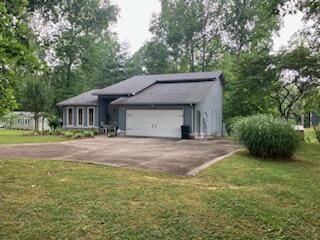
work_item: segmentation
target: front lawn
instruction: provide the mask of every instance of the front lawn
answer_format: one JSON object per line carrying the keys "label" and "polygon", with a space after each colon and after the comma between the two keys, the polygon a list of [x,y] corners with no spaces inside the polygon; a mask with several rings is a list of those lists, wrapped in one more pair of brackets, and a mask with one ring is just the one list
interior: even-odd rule
{"label": "front lawn", "polygon": [[54,142],[58,142],[67,140],[67,139],[60,136],[47,135],[45,136],[37,136],[27,135],[31,133],[31,131],[23,130],[16,130],[0,129],[0,144],[10,144],[31,143],[41,143]]}
{"label": "front lawn", "polygon": [[53,161],[0,161],[0,239],[320,239],[320,234],[320,144],[308,144],[301,148],[295,162],[255,160],[244,152],[212,166],[196,177],[183,177],[117,168]]}
{"label": "front lawn", "polygon": [[305,128],[304,137],[305,141],[308,143],[316,143],[319,141],[316,139],[316,135],[315,132],[313,128]]}

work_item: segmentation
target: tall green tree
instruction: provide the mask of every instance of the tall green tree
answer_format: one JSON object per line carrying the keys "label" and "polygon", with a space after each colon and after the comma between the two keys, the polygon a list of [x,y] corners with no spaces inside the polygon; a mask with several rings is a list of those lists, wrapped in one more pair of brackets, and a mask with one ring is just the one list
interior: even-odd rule
{"label": "tall green tree", "polygon": [[277,103],[277,107],[282,117],[289,119],[295,106],[302,98],[309,96],[313,93],[317,94],[315,90],[320,86],[320,72],[319,67],[320,59],[320,55],[301,45],[300,45],[292,50],[287,50],[280,52],[276,58],[275,64],[277,71],[277,78],[274,85],[274,97]]}
{"label": "tall green tree", "polygon": [[96,40],[95,44],[89,45],[84,48],[83,55],[81,59],[81,65],[73,71],[78,80],[77,84],[79,89],[76,91],[80,91],[84,89],[97,88],[101,88],[116,82],[120,79],[123,80],[123,73],[121,69],[120,63],[120,46],[114,38],[103,37],[102,39]]}
{"label": "tall green tree", "polygon": [[276,71],[269,66],[273,63],[272,58],[265,50],[261,52],[243,53],[236,58],[232,56],[226,56],[224,60],[221,63],[221,67],[225,68],[225,73],[228,77],[228,81],[225,87],[224,104],[224,117],[226,121],[228,121],[235,117],[243,116],[247,116],[259,113],[275,113],[274,101],[272,98],[270,93],[276,76]]}
{"label": "tall green tree", "polygon": [[15,93],[16,88],[24,78],[24,73],[37,70],[40,65],[37,57],[33,50],[34,50],[32,45],[30,29],[26,23],[26,10],[27,2],[23,0],[12,1],[4,1],[0,2],[0,78],[0,116],[17,107]]}
{"label": "tall green tree", "polygon": [[[77,69],[82,67],[86,51],[89,48],[98,47],[102,40],[107,35],[110,24],[116,20],[116,10],[112,5],[104,7],[100,7],[100,1],[96,0],[64,0],[59,6],[61,13],[62,19],[65,19],[69,25],[55,45],[56,56],[59,58],[59,65],[54,69],[54,73],[53,77],[58,80],[54,82],[55,89],[59,89],[58,98],[62,99],[71,96],[84,90],[86,86],[77,75]],[[89,79],[85,79],[87,82]]]}
{"label": "tall green tree", "polygon": [[218,2],[220,14],[224,17],[221,20],[221,27],[222,25],[221,33],[224,37],[224,42],[231,53],[238,55],[243,51],[251,51],[259,49],[259,50],[271,47],[272,43],[271,38],[273,32],[279,28],[279,16],[277,13],[277,8],[280,0],[271,0],[267,1],[255,0],[228,0],[230,1],[219,0]]}
{"label": "tall green tree", "polygon": [[[33,15],[34,20],[33,25],[43,51],[43,56],[49,66],[49,73],[51,80],[50,85],[53,89],[55,94],[56,102],[74,95],[94,87],[100,87],[111,82],[117,73],[113,70],[118,67],[118,57],[119,45],[113,34],[110,30],[110,26],[116,21],[118,8],[109,1],[91,0],[62,0],[51,3],[44,1],[33,1],[29,9],[35,9]],[[42,29],[40,23],[55,26],[51,29]],[[50,31],[54,32],[53,36],[49,33]]]}
{"label": "tall green tree", "polygon": [[[156,64],[161,69],[155,69],[159,72],[170,72],[203,71],[215,69],[225,54],[238,55],[242,52],[268,50],[272,44],[271,38],[274,31],[278,29],[279,23],[279,16],[276,11],[279,0],[266,1],[252,0],[232,0],[228,1],[220,0],[216,1],[212,0],[167,0],[161,1],[162,9],[161,13],[153,17],[150,30],[154,37],[147,45],[150,50],[145,52],[146,59],[151,58],[153,63],[157,58],[162,62],[165,61],[169,64]],[[160,58],[153,56],[160,50],[162,54]]]}
{"label": "tall green tree", "polygon": [[269,68],[273,62],[270,53],[272,45],[272,33],[279,29],[279,16],[276,11],[279,1],[238,0],[224,1],[217,1],[218,8],[222,17],[219,18],[221,28],[220,32],[224,51],[223,57],[218,64],[219,68],[225,72],[227,81],[225,87],[225,95],[224,116],[227,121],[232,118],[238,116],[245,116],[260,113],[271,113],[275,112],[275,105],[274,101],[271,97],[271,88],[276,77],[276,70]]}
{"label": "tall green tree", "polygon": [[36,79],[29,80],[26,84],[23,90],[23,106],[25,110],[29,111],[34,113],[35,125],[35,130],[38,131],[39,129],[39,118],[46,112],[47,112],[50,106],[51,100],[51,96],[50,91],[47,84],[44,80],[38,78],[34,78]]}
{"label": "tall green tree", "polygon": [[[217,12],[212,1],[194,0],[172,0],[170,1],[162,1],[162,10],[160,14],[154,16],[150,29],[154,36],[152,42],[148,45],[149,49],[149,52],[153,54],[159,46],[166,51],[162,51],[162,58],[168,62],[170,67],[167,71],[181,72],[190,71],[206,70],[208,66],[216,48],[212,48],[211,45],[214,41],[219,41],[218,29],[212,20],[217,19]],[[165,71],[166,66],[163,66]]]}

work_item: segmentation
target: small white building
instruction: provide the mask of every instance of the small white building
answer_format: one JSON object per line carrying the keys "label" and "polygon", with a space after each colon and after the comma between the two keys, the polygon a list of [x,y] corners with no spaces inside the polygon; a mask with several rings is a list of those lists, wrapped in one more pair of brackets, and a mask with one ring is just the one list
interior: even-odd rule
{"label": "small white building", "polygon": [[[35,130],[35,123],[34,114],[31,112],[19,111],[15,111],[10,113],[10,117],[6,117],[4,121],[5,125],[4,123],[5,128],[15,129],[30,130]],[[51,130],[48,123],[48,119],[44,117],[40,117],[39,120],[39,131],[47,130]]]}

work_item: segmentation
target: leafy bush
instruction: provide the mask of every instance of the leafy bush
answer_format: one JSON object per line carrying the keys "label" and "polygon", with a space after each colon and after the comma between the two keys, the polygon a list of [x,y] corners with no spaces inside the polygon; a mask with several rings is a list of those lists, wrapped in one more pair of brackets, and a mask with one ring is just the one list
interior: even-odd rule
{"label": "leafy bush", "polygon": [[84,131],[83,134],[85,137],[89,137],[93,138],[94,136],[94,132],[92,131]]}
{"label": "leafy bush", "polygon": [[93,130],[94,135],[98,135],[99,133],[100,132],[96,129]]}
{"label": "leafy bush", "polygon": [[67,131],[63,133],[63,136],[67,138],[70,138],[74,136],[74,133],[71,131]]}
{"label": "leafy bush", "polygon": [[318,141],[319,143],[320,141],[320,127],[318,126],[316,127],[314,127],[314,131],[315,131],[316,138]]}
{"label": "leafy bush", "polygon": [[82,133],[75,133],[73,136],[74,139],[77,139],[85,137],[86,136]]}
{"label": "leafy bush", "polygon": [[241,121],[242,117],[235,117],[233,118],[227,119],[225,122],[226,133],[229,135],[232,135],[233,133],[234,128],[233,130],[233,128],[236,122],[237,123],[240,119]]}
{"label": "leafy bush", "polygon": [[58,128],[60,124],[59,121],[59,117],[54,115],[52,115],[48,117],[48,124],[51,129],[54,130]]}
{"label": "leafy bush", "polygon": [[298,147],[299,143],[299,136],[290,123],[280,118],[276,118],[270,115],[262,115],[261,114],[243,118],[234,123],[232,128],[234,134],[239,140],[249,151],[252,155],[265,158],[290,158]]}
{"label": "leafy bush", "polygon": [[22,134],[24,136],[38,136],[39,134],[39,132],[37,131],[33,131],[25,130],[27,131],[23,131]]}
{"label": "leafy bush", "polygon": [[63,130],[60,128],[56,128],[56,129],[52,131],[53,136],[54,135],[58,135],[57,136],[63,135]]}
{"label": "leafy bush", "polygon": [[49,130],[45,130],[40,132],[42,133],[40,134],[45,135],[52,135],[52,132]]}

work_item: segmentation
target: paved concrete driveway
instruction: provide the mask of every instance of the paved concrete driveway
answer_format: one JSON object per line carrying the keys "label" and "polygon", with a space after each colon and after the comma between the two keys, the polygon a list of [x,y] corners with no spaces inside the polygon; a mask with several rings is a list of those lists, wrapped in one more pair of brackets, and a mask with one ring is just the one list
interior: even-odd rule
{"label": "paved concrete driveway", "polygon": [[108,138],[100,136],[93,139],[87,139],[58,143],[34,144],[0,145],[0,159],[38,159],[61,160],[66,160],[100,164],[112,166],[118,166],[141,169],[145,169],[182,175],[189,175],[196,172],[201,166],[205,166],[212,160],[230,153],[239,148],[234,142],[225,140],[178,140],[145,138]]}

